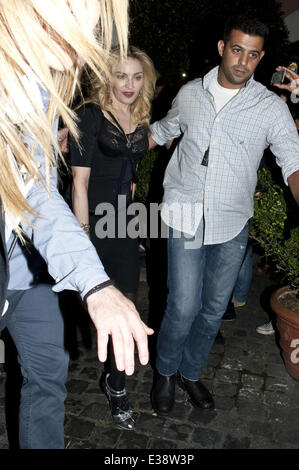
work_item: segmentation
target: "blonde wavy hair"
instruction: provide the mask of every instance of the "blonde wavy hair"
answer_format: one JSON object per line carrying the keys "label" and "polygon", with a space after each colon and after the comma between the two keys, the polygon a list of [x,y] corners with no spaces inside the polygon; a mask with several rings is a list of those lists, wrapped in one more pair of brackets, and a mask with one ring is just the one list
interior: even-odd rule
{"label": "blonde wavy hair", "polygon": [[[149,126],[151,111],[151,104],[154,97],[157,74],[152,61],[146,53],[133,46],[129,46],[127,50],[127,55],[123,58],[121,53],[121,49],[118,47],[112,49],[109,62],[110,77],[112,75],[117,65],[123,60],[130,58],[138,60],[142,65],[144,77],[144,84],[140,94],[131,106],[131,112],[133,120],[136,124]],[[97,77],[91,79],[90,96],[85,102],[92,102],[98,104],[103,111],[109,111],[113,113],[113,110],[111,96],[111,81],[103,82],[99,81]]]}
{"label": "blonde wavy hair", "polygon": [[[107,64],[115,25],[122,57],[126,54],[127,46],[128,16],[128,0],[98,0],[100,9],[100,18],[96,38],[86,25],[85,16],[82,12],[82,2],[87,0],[0,0],[0,155],[0,196],[5,213],[13,220],[20,218],[28,223],[28,214],[37,215],[23,196],[17,184],[15,171],[24,168],[29,177],[42,179],[34,159],[34,151],[39,145],[43,150],[45,161],[48,190],[49,188],[49,169],[56,165],[55,149],[62,159],[53,130],[54,121],[59,114],[74,137],[79,138],[75,122],[76,117],[70,106],[79,80],[80,70],[84,61],[102,83],[109,82],[110,69]],[[59,47],[76,59],[71,69],[63,72],[50,69],[44,53],[45,45],[57,56]],[[40,87],[49,92],[50,98],[48,111],[44,110],[41,102]],[[34,143],[34,149],[24,143],[24,136],[29,136]],[[49,35],[54,40],[49,42]]]}

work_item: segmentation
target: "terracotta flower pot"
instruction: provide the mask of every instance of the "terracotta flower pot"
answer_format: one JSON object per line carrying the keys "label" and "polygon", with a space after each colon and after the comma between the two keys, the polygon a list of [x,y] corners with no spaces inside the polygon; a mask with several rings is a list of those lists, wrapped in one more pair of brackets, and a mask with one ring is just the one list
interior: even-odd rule
{"label": "terracotta flower pot", "polygon": [[[299,381],[299,313],[295,313],[284,305],[283,304],[283,296],[291,296],[291,288],[288,286],[279,289],[273,293],[270,299],[270,306],[277,316],[277,325],[280,335],[280,344],[285,365],[287,371],[295,380]],[[294,297],[297,295],[294,291]],[[299,298],[298,303],[299,305]]]}

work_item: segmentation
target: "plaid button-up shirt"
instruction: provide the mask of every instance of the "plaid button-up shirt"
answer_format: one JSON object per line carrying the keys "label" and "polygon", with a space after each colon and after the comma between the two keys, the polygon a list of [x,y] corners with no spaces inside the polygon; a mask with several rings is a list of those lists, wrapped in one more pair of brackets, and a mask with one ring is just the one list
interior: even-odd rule
{"label": "plaid button-up shirt", "polygon": [[[202,207],[204,219],[204,244],[214,244],[226,242],[237,236],[253,213],[253,197],[257,181],[257,171],[265,149],[269,146],[276,159],[277,164],[281,167],[284,180],[287,185],[287,178],[299,168],[299,140],[296,127],[287,106],[281,98],[251,77],[247,83],[217,114],[214,105],[214,100],[208,89],[209,82],[218,74],[218,66],[201,79],[196,79],[183,86],[174,100],[171,108],[166,117],[151,126],[153,140],[160,145],[183,134],[173,154],[166,170],[164,181],[164,202],[169,205],[176,203],[193,206],[194,213]],[[180,227],[172,220],[167,223],[174,228],[193,234],[199,222],[195,221],[192,231],[187,214]],[[202,166],[203,155],[209,148],[209,157],[208,166]]]}

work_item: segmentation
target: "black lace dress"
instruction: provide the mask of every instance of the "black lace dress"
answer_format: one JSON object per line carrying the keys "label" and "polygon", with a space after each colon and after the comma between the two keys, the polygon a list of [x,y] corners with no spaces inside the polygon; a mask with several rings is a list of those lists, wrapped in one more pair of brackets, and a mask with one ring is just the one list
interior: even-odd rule
{"label": "black lace dress", "polygon": [[[94,104],[87,104],[78,111],[79,120],[78,125],[81,135],[79,149],[74,140],[70,138],[70,153],[71,165],[91,168],[88,190],[90,236],[108,275],[115,280],[118,288],[125,293],[136,293],[139,279],[139,264],[138,239],[128,236],[126,228],[133,216],[127,215],[127,209],[131,201],[131,184],[135,179],[136,167],[140,159],[148,150],[147,130],[145,126],[139,126],[133,133],[125,135],[118,127],[110,122],[103,114],[100,108]],[[102,215],[98,215],[100,210]]]}

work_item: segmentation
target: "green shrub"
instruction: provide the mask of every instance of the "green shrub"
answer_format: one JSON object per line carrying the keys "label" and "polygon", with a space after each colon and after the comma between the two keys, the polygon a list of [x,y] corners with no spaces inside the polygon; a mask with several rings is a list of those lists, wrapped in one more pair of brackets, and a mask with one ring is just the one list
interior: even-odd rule
{"label": "green shrub", "polygon": [[137,200],[145,204],[147,199],[148,194],[150,181],[151,179],[151,174],[158,154],[155,150],[151,150],[144,156],[139,164],[138,169],[138,180],[136,190],[136,196]]}
{"label": "green shrub", "polygon": [[[261,188],[259,194],[255,196],[254,207],[254,216],[251,222],[249,232],[250,238],[258,242],[265,254],[265,256],[270,258],[274,264],[281,280],[287,281],[293,286],[299,286],[299,227],[292,228],[287,232],[286,227],[289,218],[290,208],[285,197],[283,189],[278,185],[274,183],[270,170],[264,169],[258,172],[258,186]],[[294,209],[298,212],[297,205]]]}

